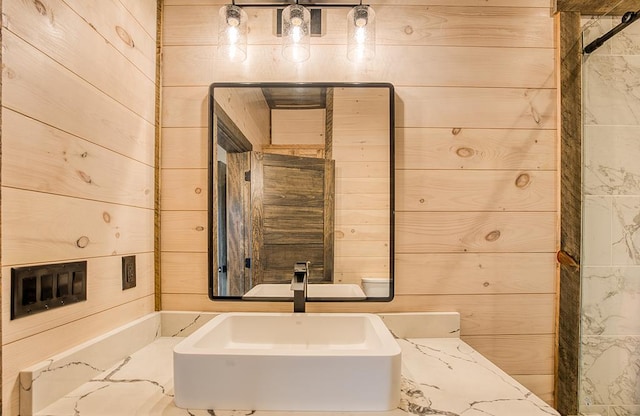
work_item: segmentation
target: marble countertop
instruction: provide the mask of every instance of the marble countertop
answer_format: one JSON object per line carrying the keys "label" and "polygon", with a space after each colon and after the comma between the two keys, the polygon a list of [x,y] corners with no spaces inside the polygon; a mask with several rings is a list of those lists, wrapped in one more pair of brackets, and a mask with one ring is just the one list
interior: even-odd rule
{"label": "marble countertop", "polygon": [[[419,415],[464,416],[532,416],[559,415],[556,411],[468,345],[458,338],[399,338],[398,342],[402,349],[402,392],[398,409],[386,412],[331,412],[332,415],[361,415],[384,416]],[[42,416],[60,416],[64,415],[87,416],[161,415],[166,416],[237,416],[244,415],[267,416],[280,415],[284,412],[267,412],[247,410],[198,410],[177,408],[173,401],[173,378],[172,349],[183,338],[175,337],[160,337],[35,414]],[[327,412],[289,412],[288,415],[315,416],[327,416]]]}

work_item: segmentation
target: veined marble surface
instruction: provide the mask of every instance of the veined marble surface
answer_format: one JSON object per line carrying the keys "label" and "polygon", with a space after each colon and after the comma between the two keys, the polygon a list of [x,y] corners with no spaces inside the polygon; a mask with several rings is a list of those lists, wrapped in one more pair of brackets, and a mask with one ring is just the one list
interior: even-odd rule
{"label": "veined marble surface", "polygon": [[[640,153],[640,26],[634,23],[608,41],[599,49],[583,60],[584,158],[584,191],[582,278],[582,328],[579,400],[581,415],[622,416],[640,416],[640,284],[640,166],[637,161]],[[621,20],[617,17],[582,18],[585,45],[616,26]]]}
{"label": "veined marble surface", "polygon": [[[402,398],[398,409],[389,412],[349,413],[330,413],[334,415],[349,414],[380,416],[423,415],[460,416],[534,416],[559,415],[556,411],[458,338],[410,338],[398,340],[402,350]],[[244,415],[267,416],[280,415],[284,412],[264,412],[248,410],[202,410],[177,408],[173,403],[172,351],[174,346],[181,341],[181,337],[161,337],[42,410],[37,415],[60,416],[65,415],[88,416],[108,415],[209,416],[237,416]],[[289,412],[288,415],[315,416],[327,416],[322,412]]]}

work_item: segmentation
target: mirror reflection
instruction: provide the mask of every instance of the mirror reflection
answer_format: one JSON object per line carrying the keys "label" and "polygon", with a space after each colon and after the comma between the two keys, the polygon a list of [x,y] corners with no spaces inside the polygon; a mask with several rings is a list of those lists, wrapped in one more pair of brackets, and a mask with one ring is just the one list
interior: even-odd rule
{"label": "mirror reflection", "polygon": [[355,84],[306,83],[302,84],[212,84],[210,88],[209,205],[209,291],[211,299],[292,300],[291,281],[295,263],[309,262],[307,300],[364,300],[387,301],[393,298],[393,86],[381,83]]}

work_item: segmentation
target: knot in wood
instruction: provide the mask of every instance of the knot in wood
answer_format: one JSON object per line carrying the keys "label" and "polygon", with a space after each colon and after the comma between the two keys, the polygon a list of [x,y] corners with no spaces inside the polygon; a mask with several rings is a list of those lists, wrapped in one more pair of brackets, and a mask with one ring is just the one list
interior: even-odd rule
{"label": "knot in wood", "polygon": [[91,184],[92,182],[91,176],[80,170],[77,170],[77,173],[80,178],[86,183]]}
{"label": "knot in wood", "polygon": [[466,147],[461,147],[456,150],[456,154],[460,157],[463,158],[467,158],[472,157],[475,153],[473,149]]}
{"label": "knot in wood", "polygon": [[135,45],[133,40],[129,33],[123,28],[120,26],[116,26],[115,29],[118,35],[123,42],[129,46],[133,48]]}
{"label": "knot in wood", "polygon": [[33,2],[36,9],[38,13],[44,16],[47,14],[47,10],[45,5],[39,0],[34,0]]}
{"label": "knot in wood", "polygon": [[414,31],[412,27],[413,26],[407,25],[404,29],[404,33],[408,35],[411,35]]}
{"label": "knot in wood", "polygon": [[103,219],[105,223],[110,223],[111,219],[110,215],[107,211],[103,212]]}
{"label": "knot in wood", "polygon": [[79,237],[76,242],[76,246],[79,248],[85,248],[89,245],[90,241],[88,237],[85,236]]}
{"label": "knot in wood", "polygon": [[195,229],[200,232],[200,231],[204,231],[204,227],[202,226],[197,226]]}
{"label": "knot in wood", "polygon": [[200,187],[196,187],[198,188],[195,188],[195,193],[197,194],[201,194],[202,190]]}
{"label": "knot in wood", "polygon": [[460,133],[462,129],[460,128],[453,128],[452,131],[452,135],[456,136]]}
{"label": "knot in wood", "polygon": [[501,235],[501,233],[499,230],[496,230],[492,231],[485,236],[485,239],[490,242],[493,242],[499,239]]}
{"label": "knot in wood", "polygon": [[515,183],[516,187],[520,188],[524,188],[528,186],[530,182],[531,178],[529,174],[525,173],[522,173],[516,178]]}

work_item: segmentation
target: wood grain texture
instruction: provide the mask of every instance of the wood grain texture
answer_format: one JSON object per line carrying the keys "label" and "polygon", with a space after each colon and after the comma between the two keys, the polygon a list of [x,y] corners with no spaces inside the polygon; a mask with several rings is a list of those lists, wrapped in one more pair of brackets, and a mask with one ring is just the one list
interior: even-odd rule
{"label": "wood grain texture", "polygon": [[512,377],[521,384],[543,400],[553,407],[555,402],[554,397],[554,375],[529,375],[511,374]]}
{"label": "wood grain texture", "polygon": [[195,168],[206,169],[208,165],[208,145],[207,128],[203,127],[195,128],[163,128],[161,132],[161,138],[162,168],[172,169],[183,168]]}
{"label": "wood grain texture", "polygon": [[398,99],[396,103],[396,126],[405,128],[424,127],[453,128],[497,128],[554,129],[556,124],[556,103],[555,90],[551,89],[471,88],[421,87],[400,87],[396,89]]}
{"label": "wood grain texture", "polygon": [[402,211],[545,211],[554,212],[557,206],[553,191],[556,185],[556,174],[552,171],[481,171],[469,170],[463,171],[437,170],[399,170],[396,175],[396,209]]}
{"label": "wood grain texture", "polygon": [[6,82],[3,91],[3,106],[77,136],[87,139],[94,143],[135,159],[153,167],[154,125],[116,102],[108,96],[85,82],[45,55],[10,32],[5,32],[3,38],[3,46],[12,52],[4,55],[4,74],[11,82]]}
{"label": "wood grain texture", "polygon": [[553,334],[542,334],[540,335],[510,335],[486,336],[462,336],[462,340],[467,343],[505,371],[511,374],[546,375],[554,372],[554,360],[555,338]]}
{"label": "wood grain texture", "polygon": [[253,150],[260,151],[262,145],[269,142],[271,123],[271,113],[262,93],[259,89],[249,88],[217,88],[214,92],[214,98],[216,103],[224,111],[226,115],[253,145]]}
{"label": "wood grain texture", "polygon": [[[105,1],[101,8],[94,7],[89,3],[82,0],[64,0],[70,7],[85,20],[90,23],[100,35],[138,68],[151,80],[155,80],[156,62],[156,48],[154,32],[148,33],[139,21],[149,21],[156,12],[156,6],[148,0],[144,0],[140,3],[139,14],[135,16],[130,14],[121,1]],[[140,10],[145,10],[141,14]]]}
{"label": "wood grain texture", "polygon": [[[377,42],[382,45],[430,45],[453,46],[530,47],[553,47],[553,34],[549,16],[549,8],[503,7],[467,7],[448,4],[426,7],[416,4],[412,5],[404,4],[398,5],[374,5],[376,12],[376,34]],[[164,12],[166,30],[164,38],[165,45],[215,45],[217,41],[217,14],[220,6],[210,5],[197,5],[186,7],[166,5]],[[272,34],[273,9],[251,9],[248,23],[251,29],[250,45],[274,45],[280,43]],[[347,9],[327,9],[324,19],[327,23],[323,36],[314,40],[313,44],[340,45],[344,43]]]}
{"label": "wood grain texture", "polygon": [[556,130],[522,129],[425,128],[405,128],[396,130],[396,151],[395,160],[397,169],[485,169],[490,170],[513,169],[555,170],[557,165],[556,142]]}
{"label": "wood grain texture", "polygon": [[554,252],[556,245],[556,212],[461,212],[457,213],[437,212],[397,212],[396,217],[396,253],[451,252]]}
{"label": "wood grain texture", "polygon": [[[129,158],[122,157],[122,155],[5,108],[3,114],[5,139],[3,145],[5,179],[3,186],[106,202],[131,205],[136,207],[152,209],[154,196],[153,167]],[[135,184],[128,184],[127,177],[140,178]]]}
{"label": "wood grain texture", "polygon": [[592,15],[597,16],[605,14],[612,15],[612,16],[621,15],[629,11],[636,11],[640,9],[640,3],[636,0],[620,0],[614,1],[592,0],[554,0],[552,3],[553,12],[573,12],[585,15]]}
{"label": "wood grain texture", "polygon": [[281,110],[275,109],[271,111],[271,144],[275,145],[288,144],[315,144],[319,146],[324,146],[325,140],[325,109],[289,110]]}
{"label": "wood grain texture", "polygon": [[[84,302],[22,319],[9,320],[8,307],[3,314],[2,379],[2,414],[18,415],[18,371],[154,310],[154,240],[155,158],[156,58],[155,32],[157,4],[154,0],[132,1],[106,1],[90,5],[81,1],[46,0],[35,2],[3,1],[2,49],[3,53],[2,192],[3,199],[2,246],[3,305],[10,305],[10,266],[60,262],[86,259],[88,263],[88,300]],[[135,255],[137,259],[137,284],[135,288],[122,291],[122,255]]]}
{"label": "wood grain texture", "polygon": [[487,294],[510,293],[555,293],[556,287],[555,271],[556,267],[553,253],[453,253],[431,254],[421,253],[417,254],[396,254],[396,293],[401,295],[418,294]]}
{"label": "wood grain texture", "polygon": [[[580,14],[575,12],[563,12],[556,17],[559,30],[558,49],[560,64],[559,74],[561,122],[560,129],[560,168],[561,174],[560,197],[560,215],[562,219],[560,226],[560,250],[564,251],[579,264],[581,251],[581,201],[582,109],[581,105],[582,93],[582,59],[580,35]],[[560,269],[558,325],[558,345],[556,379],[556,400],[559,411],[563,414],[576,414],[578,410],[580,343],[580,299],[581,287],[579,269],[562,265]]]}
{"label": "wood grain texture", "polygon": [[5,187],[2,192],[5,197],[3,201],[3,238],[12,243],[6,246],[3,255],[3,265],[16,265],[51,262],[55,261],[153,251],[153,240],[149,238],[153,233],[153,210],[99,202]]}
{"label": "wood grain texture", "polygon": [[[376,49],[377,58],[364,73],[356,73],[345,56],[347,51],[336,45],[313,45],[313,53],[308,62],[303,64],[309,81],[326,81],[326,62],[331,62],[334,68],[344,74],[345,81],[386,81],[398,86],[422,85],[427,86],[453,86],[466,87],[480,85],[488,87],[541,88],[553,88],[553,77],[554,65],[552,48],[527,48],[507,47],[503,48],[480,46],[457,47],[424,45],[407,46],[379,45]],[[280,52],[277,46],[248,45],[248,54],[262,63],[258,67],[250,71],[234,66],[217,66],[222,57],[216,57],[216,45],[195,46],[191,45],[175,45],[165,47],[165,70],[168,87],[206,85],[212,81],[211,73],[215,71],[217,80],[243,82],[253,81],[258,77],[264,81],[288,81],[296,76],[295,68],[285,67],[286,62],[276,55],[270,60],[269,55]],[[392,64],[405,59],[407,54],[414,55],[415,64],[407,68]],[[466,71],[466,63],[470,60],[474,61],[475,72]],[[180,71],[181,65],[189,65],[190,71]]]}
{"label": "wood grain texture", "polygon": [[[149,104],[149,98],[155,94],[154,78],[137,69],[133,69],[128,57],[122,54],[110,44],[78,14],[61,0],[47,0],[40,9],[35,2],[9,1],[3,11],[10,31],[29,43],[37,47],[52,59],[62,63],[69,70],[107,94],[132,111],[137,113],[149,123],[154,123],[154,106]],[[65,36],[56,36],[56,34],[64,31]],[[101,70],[107,66],[111,69],[108,71]],[[87,56],[94,56],[94,59],[87,59]],[[34,30],[35,26],[42,30]],[[134,84],[137,88],[130,88]]]}
{"label": "wood grain texture", "polygon": [[162,227],[161,231],[162,235],[162,242],[161,251],[167,251],[192,252],[207,252],[207,210],[202,211],[162,211]]}
{"label": "wood grain texture", "polygon": [[207,210],[207,201],[208,177],[206,169],[162,169],[161,177],[162,185],[162,190],[160,202],[164,210]]}

